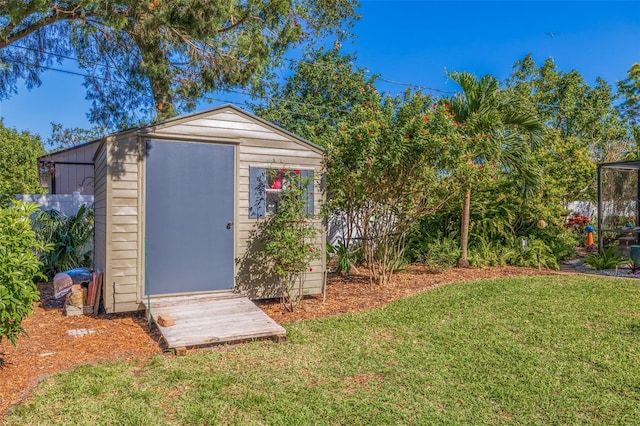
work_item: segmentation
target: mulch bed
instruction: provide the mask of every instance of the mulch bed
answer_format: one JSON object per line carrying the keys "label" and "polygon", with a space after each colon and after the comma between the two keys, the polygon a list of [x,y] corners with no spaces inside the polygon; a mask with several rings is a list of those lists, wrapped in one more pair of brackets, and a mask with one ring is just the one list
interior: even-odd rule
{"label": "mulch bed", "polygon": [[[63,301],[53,299],[52,283],[43,283],[38,286],[41,293],[41,302],[34,304],[34,314],[24,319],[23,326],[28,335],[20,337],[15,348],[4,339],[0,344],[0,422],[7,413],[9,408],[27,397],[40,380],[57,372],[69,370],[81,364],[91,364],[119,359],[131,360],[144,359],[153,354],[162,353],[159,333],[149,332],[146,318],[143,313],[94,316],[65,316],[62,309]],[[443,284],[469,280],[527,275],[555,274],[548,271],[541,272],[536,269],[509,267],[454,269],[436,273],[422,266],[412,266],[395,276],[388,286],[370,285],[367,275],[353,275],[349,277],[330,277],[327,287],[326,302],[319,296],[307,297],[295,312],[286,312],[277,300],[259,301],[258,305],[277,322],[282,324],[298,320],[323,317],[378,308],[396,300],[419,293]]]}

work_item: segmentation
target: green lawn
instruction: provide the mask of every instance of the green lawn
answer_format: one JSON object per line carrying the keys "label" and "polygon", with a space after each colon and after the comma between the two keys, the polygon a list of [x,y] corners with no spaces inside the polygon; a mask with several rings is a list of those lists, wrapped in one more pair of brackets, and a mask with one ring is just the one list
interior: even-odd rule
{"label": "green lawn", "polygon": [[169,424],[342,424],[357,425],[396,424],[640,424],[640,281],[602,278],[595,276],[556,276],[493,280],[448,285],[392,304],[382,310],[296,323],[287,326],[288,344],[260,342],[223,350],[201,351],[179,358],[158,356],[148,362],[130,363],[118,362],[95,366],[86,366],[52,377],[40,385],[36,394],[7,418],[8,424],[164,425]]}

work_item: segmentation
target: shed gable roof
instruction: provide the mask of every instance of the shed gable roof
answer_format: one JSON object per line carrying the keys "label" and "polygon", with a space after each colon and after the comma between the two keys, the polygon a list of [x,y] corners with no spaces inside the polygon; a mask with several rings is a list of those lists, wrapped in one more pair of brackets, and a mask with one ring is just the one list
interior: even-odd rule
{"label": "shed gable roof", "polygon": [[85,142],[81,144],[51,152],[38,157],[38,162],[43,162],[48,161],[52,162],[57,161],[65,161],[69,159],[74,157],[77,152],[88,150],[92,150],[91,157],[97,149],[99,145],[97,144],[102,140],[97,139],[91,141]]}
{"label": "shed gable roof", "polygon": [[230,104],[203,111],[177,117],[161,122],[152,124],[136,129],[137,133],[142,134],[152,133],[178,137],[188,135],[208,136],[213,138],[230,139],[237,139],[259,137],[273,140],[292,141],[302,145],[318,153],[323,153],[325,149],[270,122]]}

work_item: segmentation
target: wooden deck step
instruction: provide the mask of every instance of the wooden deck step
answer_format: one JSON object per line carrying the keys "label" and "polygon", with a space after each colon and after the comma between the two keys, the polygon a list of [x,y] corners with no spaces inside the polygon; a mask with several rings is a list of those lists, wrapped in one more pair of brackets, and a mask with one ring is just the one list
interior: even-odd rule
{"label": "wooden deck step", "polygon": [[[270,338],[281,340],[286,336],[286,331],[246,297],[229,292],[200,295],[196,295],[161,297],[155,297],[150,299],[150,309],[151,315],[167,344],[168,348],[187,348],[259,339]],[[158,317],[161,315],[175,319],[175,324],[168,327],[158,325]],[[146,299],[145,306],[149,309]]]}

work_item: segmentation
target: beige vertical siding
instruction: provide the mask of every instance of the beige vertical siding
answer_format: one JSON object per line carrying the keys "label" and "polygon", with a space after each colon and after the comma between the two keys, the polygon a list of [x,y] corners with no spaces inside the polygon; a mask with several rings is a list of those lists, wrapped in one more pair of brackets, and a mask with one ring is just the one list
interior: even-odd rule
{"label": "beige vertical siding", "polygon": [[142,259],[140,232],[141,223],[140,214],[141,197],[140,192],[140,170],[143,157],[137,137],[130,134],[125,137],[116,138],[109,148],[110,209],[109,213],[110,223],[110,238],[108,247],[110,254],[109,277],[109,283],[113,290],[113,312],[121,312],[135,310],[140,307],[140,292],[137,286],[140,282]]}
{"label": "beige vertical siding", "polygon": [[[108,263],[107,256],[107,213],[108,209],[107,204],[107,188],[108,184],[107,175],[107,150],[105,145],[97,155],[96,154],[94,165],[95,182],[94,201],[94,219],[95,223],[94,230],[94,269],[106,272],[106,267]],[[107,307],[107,300],[112,300],[111,298],[107,298],[105,293],[105,307]],[[111,290],[105,284],[105,291]]]}
{"label": "beige vertical siding", "polygon": [[[94,141],[42,157],[39,160],[55,162],[60,164],[56,164],[55,175],[56,184],[55,187],[55,193],[60,194],[70,194],[77,191],[85,195],[93,195],[95,192],[93,158],[99,145],[99,141]],[[63,163],[87,163],[85,164],[62,164]]]}

